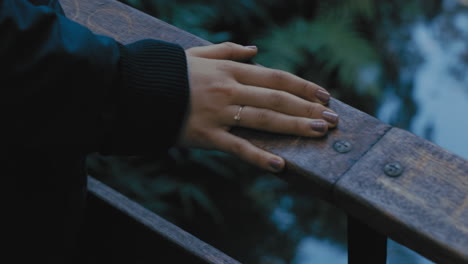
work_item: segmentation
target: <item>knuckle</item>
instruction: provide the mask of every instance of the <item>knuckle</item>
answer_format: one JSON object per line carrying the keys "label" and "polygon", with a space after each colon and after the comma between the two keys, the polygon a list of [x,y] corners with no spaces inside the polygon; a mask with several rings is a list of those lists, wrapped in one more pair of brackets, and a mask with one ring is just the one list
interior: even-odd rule
{"label": "knuckle", "polygon": [[235,142],[230,145],[229,150],[232,153],[239,156],[243,156],[245,152],[246,147],[245,146],[242,141],[237,141],[239,142]]}
{"label": "knuckle", "polygon": [[307,97],[308,98],[314,98],[314,93],[315,89],[313,85],[311,83],[307,82],[306,81],[302,88],[301,94]]}
{"label": "knuckle", "polygon": [[214,132],[213,134],[213,130],[204,130],[201,134],[204,138],[207,146],[208,144],[209,148],[212,148],[218,145],[219,145],[218,138]]}
{"label": "knuckle", "polygon": [[268,164],[268,160],[266,156],[264,155],[263,151],[257,148],[258,147],[253,147],[256,148],[252,150],[250,155],[250,159],[253,164],[258,164],[262,167],[266,168],[267,169],[269,168]]}
{"label": "knuckle", "polygon": [[324,106],[318,103],[313,103],[315,106],[315,108],[313,112],[311,117],[316,118],[322,118],[322,112],[326,110],[327,108]]}
{"label": "knuckle", "polygon": [[313,104],[308,104],[308,105],[305,110],[306,110],[306,117],[312,117],[316,116],[316,112],[317,113],[319,109],[318,110],[319,106],[316,104],[311,103]]}
{"label": "knuckle", "polygon": [[236,86],[229,83],[230,82],[222,81],[214,81],[211,86],[210,91],[212,94],[216,95],[221,98],[224,98],[229,100],[233,98],[235,95],[236,90]]}
{"label": "knuckle", "polygon": [[270,78],[271,78],[273,82],[277,82],[281,83],[288,79],[289,77],[289,73],[286,72],[281,70],[272,70]]}
{"label": "knuckle", "polygon": [[191,146],[195,147],[199,147],[210,148],[211,144],[213,141],[210,133],[207,131],[201,128],[192,128],[188,134],[187,139],[190,143],[191,141]]}
{"label": "knuckle", "polygon": [[232,42],[226,41],[228,42],[225,42],[221,43],[225,46],[229,48],[232,48],[236,46],[236,44]]}
{"label": "knuckle", "polygon": [[211,136],[210,133],[201,127],[197,128],[199,129],[194,129],[193,132],[194,137],[198,138],[203,140],[210,139]]}
{"label": "knuckle", "polygon": [[213,92],[223,92],[223,91],[228,89],[228,86],[226,82],[222,80],[214,80],[210,83],[212,84],[208,87],[210,87],[210,91]]}
{"label": "knuckle", "polygon": [[283,106],[285,102],[285,96],[286,98],[285,92],[279,91],[274,91],[273,93],[272,91],[269,97],[270,103],[273,108],[278,108]]}
{"label": "knuckle", "polygon": [[278,70],[275,70],[271,72],[271,74],[270,78],[275,82],[282,81],[284,78],[284,73],[282,71]]}
{"label": "knuckle", "polygon": [[[309,131],[304,127],[306,127],[303,121],[304,120],[299,119],[295,119],[292,123],[292,128],[293,130],[291,131],[300,131],[304,132],[305,131]],[[308,134],[307,132],[306,134]]]}
{"label": "knuckle", "polygon": [[231,42],[224,42],[223,44],[225,48],[226,57],[229,59],[235,58],[234,57],[235,53],[237,46],[237,45]]}
{"label": "knuckle", "polygon": [[269,124],[270,120],[270,115],[268,111],[266,110],[259,110],[256,115],[256,121],[259,127],[265,127]]}
{"label": "knuckle", "polygon": [[234,67],[234,63],[231,61],[227,60],[223,60],[216,64],[216,69],[221,72],[224,73],[229,73],[233,71]]}

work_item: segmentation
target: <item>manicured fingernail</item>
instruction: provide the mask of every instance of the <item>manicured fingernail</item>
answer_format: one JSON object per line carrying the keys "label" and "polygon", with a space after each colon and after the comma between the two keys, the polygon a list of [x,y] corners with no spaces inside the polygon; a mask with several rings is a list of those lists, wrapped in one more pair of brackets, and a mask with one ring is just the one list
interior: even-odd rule
{"label": "manicured fingernail", "polygon": [[282,170],[284,165],[282,160],[278,158],[272,158],[271,160],[270,158],[269,164],[270,168],[274,171],[277,172]]}
{"label": "manicured fingernail", "polygon": [[313,120],[310,125],[312,129],[313,130],[318,132],[322,132],[322,133],[327,131],[327,128],[328,124],[326,122],[318,120]]}
{"label": "manicured fingernail", "polygon": [[257,50],[257,46],[251,45],[249,46],[245,46],[245,47],[250,49]]}
{"label": "manicured fingernail", "polygon": [[338,122],[338,115],[335,113],[329,111],[325,111],[322,113],[322,117],[327,121],[333,124],[339,123]]}
{"label": "manicured fingernail", "polygon": [[326,91],[322,89],[318,89],[316,92],[316,96],[320,101],[324,103],[328,103],[330,99],[330,94]]}

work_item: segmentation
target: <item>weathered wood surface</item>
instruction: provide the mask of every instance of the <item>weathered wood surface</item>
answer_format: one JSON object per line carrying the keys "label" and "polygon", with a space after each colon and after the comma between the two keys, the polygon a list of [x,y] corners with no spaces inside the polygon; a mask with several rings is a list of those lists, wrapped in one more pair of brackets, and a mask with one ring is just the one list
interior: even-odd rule
{"label": "weathered wood surface", "polygon": [[[281,175],[286,180],[306,188],[312,193],[337,205],[348,213],[364,221],[380,232],[433,260],[443,263],[468,263],[468,162],[428,142],[409,133],[393,128],[368,115],[337,100],[331,100],[330,107],[340,115],[340,124],[323,139],[309,139],[298,137],[276,135],[247,130],[236,130],[236,133],[248,139],[254,143],[285,158],[287,162],[287,171]],[[146,38],[153,38],[178,43],[185,48],[210,44],[204,40],[114,0],[61,0],[67,16],[84,25],[96,33],[110,36],[123,43],[127,43]],[[383,173],[383,165],[392,160],[401,162],[406,169],[399,178],[390,178]],[[348,153],[340,154],[333,149],[333,144],[340,140],[346,140],[352,144],[352,148]]]}
{"label": "weathered wood surface", "polygon": [[[259,134],[252,131],[242,130],[237,131],[258,145],[282,156],[287,160],[290,173],[283,174],[291,181],[310,181],[309,188],[325,199],[331,198],[330,194],[333,185],[343,173],[349,169],[390,127],[369,116],[334,99],[329,106],[340,114],[340,123],[337,129],[333,130],[327,138],[321,140],[282,136],[263,133]],[[152,38],[177,43],[186,48],[211,44],[206,41],[116,1],[111,0],[83,1],[61,0],[67,16],[86,26],[96,33],[110,36],[123,43],[130,43],[145,38]],[[346,155],[341,155],[333,150],[332,145],[337,140],[347,140],[353,144],[353,149]]]}
{"label": "weathered wood surface", "polygon": [[[146,233],[151,234],[156,234],[171,244],[176,245],[181,248],[178,254],[185,252],[192,254],[195,258],[191,259],[189,263],[233,264],[239,264],[239,262],[233,259],[222,252],[202,241],[178,227],[155,214],[140,205],[95,179],[88,176],[88,188],[91,195],[102,201],[110,208],[119,212],[106,213],[107,217],[103,213],[99,212],[90,213],[93,215],[100,214],[106,222],[102,225],[112,225],[115,220],[111,217],[117,213],[126,215],[136,223],[146,229]],[[110,241],[114,248],[116,244],[129,243],[136,243],[147,249],[146,252],[142,252],[137,255],[145,254],[154,256],[153,261],[158,260],[160,261],[162,256],[167,253],[160,251],[163,249],[150,244],[157,239],[153,238],[144,240],[148,245],[141,245],[142,237],[136,237],[134,241],[124,242],[126,241]],[[127,222],[116,228],[117,233],[123,232],[122,228],[129,228],[130,221]],[[167,263],[178,263],[171,256],[172,261]],[[120,252],[114,252],[113,255],[119,256]],[[148,234],[142,234],[146,239]],[[93,234],[92,237],[95,237],[99,234]],[[103,205],[98,210],[103,210]],[[143,256],[131,256],[131,258]],[[148,263],[146,262],[137,262],[140,263]]]}
{"label": "weathered wood surface", "polygon": [[[357,212],[356,217],[378,230],[382,230],[388,236],[439,263],[468,263],[468,162],[444,150],[439,147],[408,132],[397,128],[393,128],[340,179],[336,186],[335,192],[337,205],[350,213]],[[392,162],[400,162],[404,172],[398,177],[389,177],[384,172],[385,165]]]}

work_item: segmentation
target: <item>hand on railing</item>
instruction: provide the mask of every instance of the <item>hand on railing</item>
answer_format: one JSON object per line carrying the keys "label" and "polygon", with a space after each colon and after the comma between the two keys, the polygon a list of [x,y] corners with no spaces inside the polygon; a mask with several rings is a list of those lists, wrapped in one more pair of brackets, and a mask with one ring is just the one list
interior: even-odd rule
{"label": "hand on railing", "polygon": [[323,88],[315,84],[283,71],[242,63],[251,59],[257,54],[257,48],[253,46],[242,46],[232,42],[192,48],[186,51],[187,56],[191,93],[190,111],[179,143],[184,146],[218,150],[233,154],[255,165],[273,172],[281,171],[284,167],[285,163],[282,158],[259,148],[255,146],[248,141],[229,132],[231,128],[237,126],[278,133],[312,137],[319,137],[325,135],[329,128],[335,127],[338,122],[338,115],[325,106],[330,100],[330,94]]}

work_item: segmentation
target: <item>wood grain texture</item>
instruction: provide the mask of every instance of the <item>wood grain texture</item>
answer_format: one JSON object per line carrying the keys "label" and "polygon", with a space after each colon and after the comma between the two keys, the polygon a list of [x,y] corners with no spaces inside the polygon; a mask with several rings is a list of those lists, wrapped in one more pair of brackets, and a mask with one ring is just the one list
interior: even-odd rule
{"label": "wood grain texture", "polygon": [[[267,133],[244,129],[237,129],[235,133],[249,140],[254,144],[279,155],[287,161],[287,169],[280,176],[292,185],[298,187],[305,188],[310,192],[325,200],[330,200],[332,187],[344,173],[365,153],[381,138],[390,127],[374,118],[337,100],[332,99],[329,106],[340,115],[340,122],[336,129],[332,130],[326,137],[315,139],[302,137],[286,136]],[[333,145],[338,140],[343,140],[349,142],[352,146],[351,150],[347,153],[342,154],[334,150]]]}
{"label": "wood grain texture", "polygon": [[[222,264],[238,264],[240,263],[218,250],[164,219],[131,200],[92,177],[88,177],[88,188],[92,195],[97,197],[112,207],[129,216],[128,217],[145,226],[149,232],[157,234],[165,239],[169,242],[178,246],[202,260],[200,263]],[[157,254],[154,258],[157,259]]]}
{"label": "wood grain texture", "polygon": [[173,43],[177,43],[186,49],[195,46],[207,45],[211,43],[206,41],[180,29],[137,10],[115,0],[59,0],[67,17],[85,26],[95,33],[111,37],[120,42],[126,44],[139,40],[149,38],[158,39]]}
{"label": "wood grain texture", "polygon": [[[468,205],[467,161],[407,132],[392,128],[372,117],[337,100],[331,100],[330,107],[340,115],[340,124],[324,138],[316,139],[277,135],[244,129],[237,129],[233,132],[261,147],[284,157],[287,162],[287,170],[280,176],[294,185],[299,186],[340,207],[350,214],[370,225],[382,233],[439,263],[468,263],[468,232]],[[123,43],[129,43],[140,39],[149,38],[159,39],[180,44],[183,48],[211,44],[195,36],[118,2],[114,0],[100,0],[96,1],[60,0],[68,16],[99,34],[107,35]],[[405,172],[398,178],[390,178],[382,173],[382,168],[388,161],[399,161],[405,166]],[[341,154],[332,149],[333,142],[344,139],[352,144],[351,152]]]}
{"label": "wood grain texture", "polygon": [[[335,204],[344,209],[350,214],[367,223],[382,233],[403,244],[417,251],[438,263],[468,263],[468,161],[450,153],[431,143],[401,129],[393,128],[337,182],[335,193]],[[405,169],[399,177],[389,177],[383,171],[384,165],[391,162],[399,162]]]}
{"label": "wood grain texture", "polygon": [[[286,180],[298,186],[306,184],[308,189],[324,199],[329,200],[331,195],[332,186],[344,172],[348,170],[390,127],[374,118],[337,100],[332,100],[329,107],[340,115],[340,122],[337,129],[335,129],[325,138],[315,139],[267,134],[245,129],[237,129],[233,132],[248,139],[255,144],[265,149],[284,157],[287,162],[287,169],[281,176]],[[96,33],[109,36],[123,43],[129,43],[146,38],[158,39],[180,44],[184,48],[206,45],[210,43],[182,30],[116,1],[112,0],[82,1],[74,0],[60,0],[67,16],[84,25]],[[341,154],[334,151],[332,145],[336,140],[347,140],[354,146],[349,153]]]}

